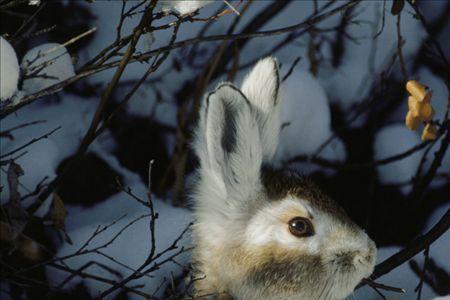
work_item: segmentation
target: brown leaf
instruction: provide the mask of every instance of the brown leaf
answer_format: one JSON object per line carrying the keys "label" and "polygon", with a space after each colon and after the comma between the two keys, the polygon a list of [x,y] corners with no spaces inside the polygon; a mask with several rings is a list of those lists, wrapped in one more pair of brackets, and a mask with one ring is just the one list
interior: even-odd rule
{"label": "brown leaf", "polygon": [[53,198],[52,209],[51,218],[56,229],[64,229],[65,227],[65,219],[68,213],[63,201],[59,195],[55,193],[53,193]]}
{"label": "brown leaf", "polygon": [[23,175],[24,175],[24,172],[20,165],[14,162],[11,162],[8,169],[7,174],[8,183],[9,187],[10,195],[10,203],[20,207],[20,194],[18,191],[19,182],[18,178]]}
{"label": "brown leaf", "polygon": [[8,169],[7,173],[7,177],[9,188],[10,197],[9,202],[4,205],[3,209],[6,213],[7,221],[11,227],[13,231],[15,236],[19,233],[23,231],[28,221],[29,217],[27,212],[22,208],[21,203],[21,198],[20,194],[18,190],[19,182],[18,178],[24,174],[22,167],[15,162],[11,162]]}
{"label": "brown leaf", "polygon": [[6,245],[11,248],[9,251],[10,254],[17,250],[18,250],[27,258],[33,261],[36,261],[40,259],[42,255],[39,245],[35,241],[30,238],[26,236],[6,222],[0,221],[0,240],[2,243],[2,245]]}
{"label": "brown leaf", "polygon": [[392,5],[391,12],[394,15],[398,15],[403,9],[405,4],[405,0],[394,0]]}
{"label": "brown leaf", "polygon": [[19,233],[12,227],[6,222],[0,221],[0,241],[2,241],[2,243],[12,243],[17,237]]}
{"label": "brown leaf", "polygon": [[42,252],[40,247],[38,243],[28,237],[21,235],[19,239],[19,246],[18,248],[21,253],[28,259],[32,261],[38,261],[42,259]]}

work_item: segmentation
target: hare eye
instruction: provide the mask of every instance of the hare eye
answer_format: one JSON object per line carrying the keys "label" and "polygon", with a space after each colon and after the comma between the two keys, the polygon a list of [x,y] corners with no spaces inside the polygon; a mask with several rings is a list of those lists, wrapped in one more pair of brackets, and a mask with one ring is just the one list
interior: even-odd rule
{"label": "hare eye", "polygon": [[294,236],[299,237],[308,237],[314,235],[314,231],[312,223],[308,219],[301,217],[295,217],[289,221],[289,230]]}

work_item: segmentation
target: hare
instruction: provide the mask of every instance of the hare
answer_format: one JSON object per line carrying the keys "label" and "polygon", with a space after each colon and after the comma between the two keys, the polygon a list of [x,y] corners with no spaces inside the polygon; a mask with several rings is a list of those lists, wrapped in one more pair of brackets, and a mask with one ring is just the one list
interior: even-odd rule
{"label": "hare", "polygon": [[196,271],[195,294],[197,298],[218,299],[343,299],[351,293],[360,280],[372,273],[376,257],[376,246],[363,230],[353,223],[342,209],[309,181],[293,171],[277,170],[269,165],[277,147],[280,129],[279,112],[281,101],[279,94],[280,83],[276,59],[266,58],[257,63],[251,72],[246,76],[240,89],[229,83],[222,83],[205,97],[200,113],[199,123],[195,130],[194,149],[200,161],[197,184],[192,195],[195,207],[194,215],[196,220],[193,230],[194,243],[193,264]]}

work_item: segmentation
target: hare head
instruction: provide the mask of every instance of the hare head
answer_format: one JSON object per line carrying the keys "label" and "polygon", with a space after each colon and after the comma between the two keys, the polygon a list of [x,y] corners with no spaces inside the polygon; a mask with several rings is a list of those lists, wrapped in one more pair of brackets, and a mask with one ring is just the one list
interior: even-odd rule
{"label": "hare head", "polygon": [[352,222],[341,208],[306,179],[292,171],[274,169],[269,165],[277,147],[280,128],[279,109],[281,102],[279,95],[279,79],[277,63],[272,57],[260,61],[246,77],[240,89],[229,83],[223,83],[206,96],[200,111],[200,120],[195,132],[196,137],[194,147],[200,161],[197,186],[193,195],[196,223],[193,233],[196,248],[194,252],[194,265],[198,276],[195,287],[197,297],[247,299],[342,299],[348,296],[359,282],[373,271],[376,255],[376,246],[362,229]]}

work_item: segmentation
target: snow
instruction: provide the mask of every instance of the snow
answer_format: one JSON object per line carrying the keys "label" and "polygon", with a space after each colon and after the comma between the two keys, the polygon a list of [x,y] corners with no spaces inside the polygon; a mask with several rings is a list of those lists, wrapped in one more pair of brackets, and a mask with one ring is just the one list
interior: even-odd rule
{"label": "snow", "polygon": [[29,0],[28,3],[28,5],[35,6],[39,6],[41,4],[41,0]]}
{"label": "snow", "polygon": [[153,32],[146,32],[142,37],[144,46],[143,47],[145,51],[150,51],[152,47],[152,46],[155,41],[156,40]]}
{"label": "snow", "polygon": [[[348,108],[358,103],[367,96],[370,87],[367,83],[369,79],[376,78],[384,70],[392,64],[392,55],[395,53],[397,45],[397,32],[396,17],[386,17],[383,32],[375,39],[372,38],[378,33],[382,26],[380,21],[382,15],[383,5],[382,1],[366,1],[354,11],[357,20],[364,20],[368,22],[355,23],[350,25],[347,32],[350,36],[357,38],[357,42],[346,42],[344,55],[342,58],[342,64],[338,70],[334,70],[327,68],[323,68],[319,75],[329,93],[330,100],[340,104],[343,108]],[[402,47],[406,65],[410,66],[410,56],[417,51],[426,35],[425,31],[411,12],[411,8],[406,5],[401,18],[401,34],[406,43]],[[391,3],[387,0],[385,13],[390,14]],[[376,51],[371,52],[373,46]],[[394,63],[398,65],[398,59]],[[371,67],[373,59],[373,70]],[[328,23],[327,26],[333,26]]]}
{"label": "snow", "polygon": [[[60,102],[49,104],[43,109],[38,103],[23,108],[17,114],[2,120],[2,128],[6,129],[26,121],[46,120],[48,122],[29,127],[14,132],[15,142],[1,142],[1,153],[5,153],[27,142],[33,137],[37,137],[58,126],[63,127],[47,139],[40,140],[27,148],[28,153],[16,161],[24,168],[25,174],[21,179],[20,193],[23,195],[34,189],[36,184],[46,175],[54,179],[56,167],[62,160],[73,153],[90,122],[96,103],[93,99],[82,99],[74,95],[64,94]],[[66,230],[75,245],[63,244],[56,254],[60,256],[75,252],[81,245],[95,230],[99,225],[103,226],[125,215],[117,224],[89,244],[91,248],[108,240],[127,224],[141,216],[148,213],[148,209],[124,193],[120,193],[97,205],[89,208],[72,205],[66,205],[69,214],[66,220]],[[137,222],[123,233],[112,245],[103,250],[108,255],[129,266],[136,268],[145,260],[149,251],[150,239],[148,221],[148,217]],[[167,247],[183,230],[192,219],[187,209],[173,207],[169,204],[153,196],[154,209],[159,215],[156,224],[157,251]],[[114,141],[107,132],[91,145],[90,150],[98,155],[124,177],[124,185],[132,188],[134,193],[146,199],[147,188],[137,174],[131,172],[122,167],[113,154],[110,153]],[[144,277],[134,282],[145,285],[144,292],[152,293],[165,278],[179,275],[182,269],[174,263],[169,263],[153,274],[153,278]],[[130,271],[98,255],[93,254],[66,261],[70,267],[78,268],[92,259],[113,267],[125,276],[130,274]],[[86,280],[88,290],[93,296],[109,287],[92,280]],[[47,274],[52,282],[58,283],[65,279],[67,274],[48,267]],[[117,280],[119,279],[97,266],[90,266],[85,272]],[[1,194],[2,204],[9,199],[9,191],[5,176],[0,176],[1,184],[4,188]],[[45,216],[52,201],[46,201],[34,216]],[[189,252],[177,259],[178,264],[185,265],[189,262]],[[190,246],[189,233],[180,241],[179,246]],[[64,286],[69,289],[75,286],[82,279],[78,278]],[[35,114],[39,109],[39,116]],[[130,294],[131,299],[135,298]]]}
{"label": "snow", "polygon": [[0,36],[0,73],[1,75],[0,100],[3,101],[12,97],[17,90],[18,83],[20,70],[17,57],[15,51],[9,42]]}
{"label": "snow", "polygon": [[[59,257],[74,253],[93,233],[98,226],[104,226],[126,214],[125,218],[121,219],[116,224],[93,240],[89,245],[88,250],[108,242],[117,233],[128,224],[149,213],[148,209],[125,194],[118,194],[107,201],[88,209],[70,206],[69,208],[70,214],[66,222],[67,231],[75,245],[64,244],[58,252]],[[149,222],[150,218],[146,217],[139,220],[122,233],[112,244],[100,251],[136,270],[146,259],[150,251],[151,245]],[[186,209],[176,208],[154,197],[153,201],[155,209],[159,216],[156,221],[156,254],[168,247],[180,234],[190,222],[190,214]],[[182,269],[175,263],[166,263],[164,267],[150,275],[155,276],[150,280],[147,276],[133,281],[133,285],[144,285],[139,290],[152,294],[165,278],[175,277],[181,274]],[[98,254],[89,254],[66,260],[67,265],[76,270],[92,260],[111,267],[120,272],[124,277],[130,275],[132,271],[117,264]],[[98,292],[105,290],[111,286],[94,280],[86,280],[87,286],[92,296],[96,296]],[[115,276],[98,266],[91,266],[83,271],[107,278],[118,280]],[[52,282],[59,283],[65,279],[67,274],[47,268],[47,272]],[[135,194],[142,195],[145,201],[146,187],[141,183],[136,183],[131,186]],[[180,265],[186,265],[189,260],[189,253],[186,253],[175,259]],[[180,242],[178,247],[189,247],[189,233]],[[79,278],[69,282],[66,288],[73,287],[83,279]],[[162,260],[179,250],[179,248],[162,256],[158,261]],[[129,294],[132,299],[136,298],[133,294]]]}
{"label": "snow", "polygon": [[[281,109],[281,119],[282,127],[280,135],[280,143],[276,155],[277,161],[286,161],[298,155],[314,155],[322,145],[333,133],[330,126],[331,120],[329,102],[325,91],[318,80],[305,70],[294,70],[292,74],[282,83],[280,88],[282,100]],[[327,145],[320,154],[320,157],[330,160],[337,161],[343,161],[346,157],[346,152],[345,145],[337,138]],[[310,173],[319,169],[317,166],[303,163],[296,166],[304,173]]]}
{"label": "snow", "polygon": [[165,0],[167,1],[162,1],[163,10],[171,10],[180,14],[188,14],[193,12],[209,4],[214,2],[215,1],[201,0]]}
{"label": "snow", "polygon": [[334,138],[323,150],[320,155],[322,158],[333,161],[338,161],[342,162],[346,160],[346,150],[345,145],[342,140],[338,138]]}
{"label": "snow", "polygon": [[13,104],[17,104],[25,95],[26,97],[26,93],[24,91],[20,90],[18,90],[10,99],[12,103]]}
{"label": "snow", "polygon": [[[308,35],[298,40],[296,45],[274,54],[284,65],[280,73],[284,74],[294,58],[301,56],[302,60],[293,73],[281,87],[285,102],[282,108],[282,121],[291,123],[282,130],[277,158],[282,161],[301,154],[312,155],[333,132],[330,127],[330,100],[346,109],[357,103],[367,95],[370,82],[388,65],[396,44],[395,18],[387,17],[384,30],[377,40],[378,49],[374,59],[375,70],[370,70],[369,62],[373,26],[364,22],[349,25],[350,34],[360,37],[360,43],[347,42],[342,66],[333,70],[327,60],[321,62],[317,79],[307,71],[309,67],[306,50]],[[51,103],[44,107],[37,103],[27,106],[2,121],[2,130],[29,121],[44,119],[46,123],[15,132],[16,141],[10,142],[2,139],[1,152],[5,153],[60,125],[63,127],[48,139],[40,141],[25,150],[29,152],[17,161],[25,170],[20,190],[23,195],[33,188],[45,176],[54,177],[56,166],[76,149],[91,120],[98,98],[82,99],[63,92],[60,103]],[[75,245],[63,244],[57,256],[73,253],[92,233],[98,225],[106,225],[126,213],[125,218],[92,243],[91,247],[105,241],[129,222],[149,211],[125,194],[117,194],[106,201],[90,208],[68,205],[67,230]],[[163,82],[146,83],[131,100],[127,106],[128,112],[148,116],[157,103],[149,85],[153,85],[162,93],[164,100],[156,107],[154,120],[175,127],[177,110],[173,95],[187,79],[193,78],[197,71],[185,67],[179,72],[172,71]],[[24,90],[13,95],[17,86],[17,79],[10,97],[19,98],[20,93],[32,93],[74,75],[72,60],[66,49],[61,47],[30,64],[26,62],[35,58],[39,51],[44,52],[59,44],[46,44],[30,50],[21,62],[24,73],[38,64],[58,57],[40,73],[55,75],[57,79],[32,78],[24,81]],[[124,232],[116,242],[106,249],[106,253],[135,268],[144,261],[149,250],[148,219],[143,219]],[[419,133],[408,131],[401,122],[406,109],[406,98],[404,108],[394,117],[400,123],[380,128],[374,146],[374,159],[382,159],[402,152],[420,143]],[[113,15],[118,21],[121,5],[120,1],[109,3],[107,8],[100,0],[88,5],[97,18],[92,25],[99,28],[90,46],[79,53],[80,65],[114,40],[117,23],[111,19]],[[160,215],[156,224],[158,249],[168,245],[192,218],[186,209],[175,208],[154,196],[155,209]],[[114,142],[107,131],[90,148],[125,178],[125,185],[131,187],[135,193],[145,198],[146,188],[137,175],[124,169],[111,153]],[[410,180],[416,170],[422,151],[412,156],[388,165],[376,167],[380,180],[387,184],[399,184]],[[390,299],[415,299],[413,289],[419,280],[405,264],[378,280],[383,283],[403,287],[409,291],[405,296],[386,292]],[[407,41],[403,48],[406,61],[421,43],[424,33],[406,5],[406,11],[402,15],[402,36]],[[437,118],[442,118],[448,95],[443,81],[426,69],[420,69],[414,76],[434,89],[433,102]],[[300,1],[293,1],[289,8],[269,22],[262,30],[282,27],[297,23],[310,13],[312,5],[306,6]],[[253,39],[241,52],[241,63],[246,62],[265,52],[283,37]],[[170,38],[171,29],[143,37],[138,45],[138,52],[161,47]],[[180,274],[180,267],[171,264],[159,271],[153,279],[144,278],[135,283],[145,284],[144,292],[152,292],[164,277]],[[382,2],[363,2],[357,11],[359,20],[375,21],[381,13]],[[325,159],[343,161],[347,158],[345,146],[338,138],[319,154]],[[213,1],[172,1],[164,4],[180,14],[188,13]],[[440,263],[449,260],[445,249],[450,249],[450,234],[445,234],[431,248],[433,258]],[[131,272],[103,258],[88,255],[77,260],[73,259],[67,263],[75,269],[92,259],[114,267],[125,276]],[[135,80],[145,72],[149,65],[137,63],[128,66],[122,80]],[[221,34],[235,15],[231,13],[214,22],[206,35]],[[190,23],[181,25],[178,40],[194,37],[203,24]],[[267,4],[260,0],[244,16],[236,32]],[[113,69],[86,78],[91,83],[109,83]],[[378,294],[366,287],[355,292],[355,299],[379,299]],[[378,262],[399,251],[398,247],[380,248]],[[108,287],[87,279],[89,291],[94,295]],[[68,276],[49,268],[48,275],[56,284]],[[94,266],[84,271],[110,278],[111,274]],[[447,207],[443,207],[435,212],[430,219],[428,228],[434,224]],[[124,25],[123,34],[130,32],[139,18],[132,18]],[[0,176],[4,190],[1,194],[2,201],[9,198],[5,176]],[[315,170],[326,171],[317,166],[304,165],[300,167],[305,174]],[[426,284],[423,299],[430,299],[436,296]],[[325,28],[335,26],[338,16],[320,24]],[[216,10],[218,5],[209,5],[200,11],[206,15]],[[446,154],[442,170],[450,170],[450,155]],[[129,86],[117,90],[118,99],[129,91]],[[174,136],[167,136],[167,143],[173,147]],[[187,255],[178,262],[185,265],[189,260]],[[4,42],[2,37],[2,74],[3,68]],[[210,89],[223,78],[219,78],[210,84]],[[180,245],[189,245],[189,239],[184,239]],[[415,258],[421,263],[423,255],[419,254]],[[388,1],[385,12],[389,15],[390,5]],[[242,76],[248,70],[242,70],[237,76]],[[67,287],[73,287],[78,281],[73,281]],[[2,76],[2,101],[4,80]],[[158,76],[158,72],[149,77]],[[16,72],[19,78],[19,67]]]}
{"label": "snow", "polygon": [[29,94],[34,93],[53,85],[65,80],[75,75],[72,59],[64,46],[56,43],[47,43],[38,46],[28,51],[22,59],[21,67],[25,77],[23,84],[23,90]]}
{"label": "snow", "polygon": [[[390,125],[379,130],[376,135],[374,145],[374,160],[379,160],[402,153],[421,143],[420,137],[417,132],[411,131],[402,123],[398,124]],[[420,163],[423,152],[424,151],[420,150],[405,158],[386,165],[381,165],[377,167],[380,182],[384,184],[402,184],[411,180],[415,173]],[[411,186],[407,186],[402,189],[403,192],[408,192]]]}
{"label": "snow", "polygon": [[[25,174],[20,178],[22,185],[18,188],[22,195],[26,194],[34,190],[36,186],[46,175],[51,179],[56,175],[56,168],[61,161],[69,155],[73,154],[73,150],[77,148],[80,140],[92,117],[95,101],[91,101],[74,96],[65,96],[60,103],[48,105],[44,108],[41,106],[27,106],[18,111],[17,114],[1,120],[2,131],[27,122],[40,121],[46,121],[45,123],[41,123],[12,132],[15,139],[12,142],[3,138],[0,144],[0,150],[2,154],[15,149],[31,141],[31,139],[41,136],[60,126],[62,127],[46,139],[39,140],[22,151],[15,153],[16,156],[24,152],[27,153],[15,161],[23,167]],[[2,202],[10,198],[6,176],[0,176],[0,182],[4,189],[1,194],[1,198]]]}
{"label": "snow", "polygon": [[[448,263],[448,251],[441,251],[441,249],[450,249],[450,232],[448,231],[440,237],[430,248],[430,253],[433,259],[438,263],[445,269],[447,273],[450,273],[450,263]],[[448,204],[444,204],[435,210],[431,215],[423,231],[425,232],[431,229],[446,212],[450,208]]]}
{"label": "snow", "polygon": [[[15,153],[16,156],[26,151],[27,152],[23,155],[15,161],[21,166],[24,171],[24,175],[19,178],[23,188],[20,190],[22,195],[26,194],[34,190],[38,183],[45,177],[53,178],[56,174],[55,170],[57,166],[55,158],[59,157],[59,149],[51,137],[37,142],[29,146],[25,150]],[[1,152],[6,153],[30,141],[31,137],[27,139],[17,139],[17,143],[2,143]],[[2,202],[9,200],[9,190],[6,176],[2,175],[0,181],[4,189],[1,196]]]}
{"label": "snow", "polygon": [[[281,123],[286,124],[281,131],[280,139],[279,154],[286,159],[301,154],[313,154],[329,136],[331,132],[330,127],[330,111],[327,97],[325,91],[318,81],[307,71],[298,70],[293,72],[289,78],[281,85],[281,96],[283,100],[281,110]],[[296,144],[291,141],[298,141]]]}

